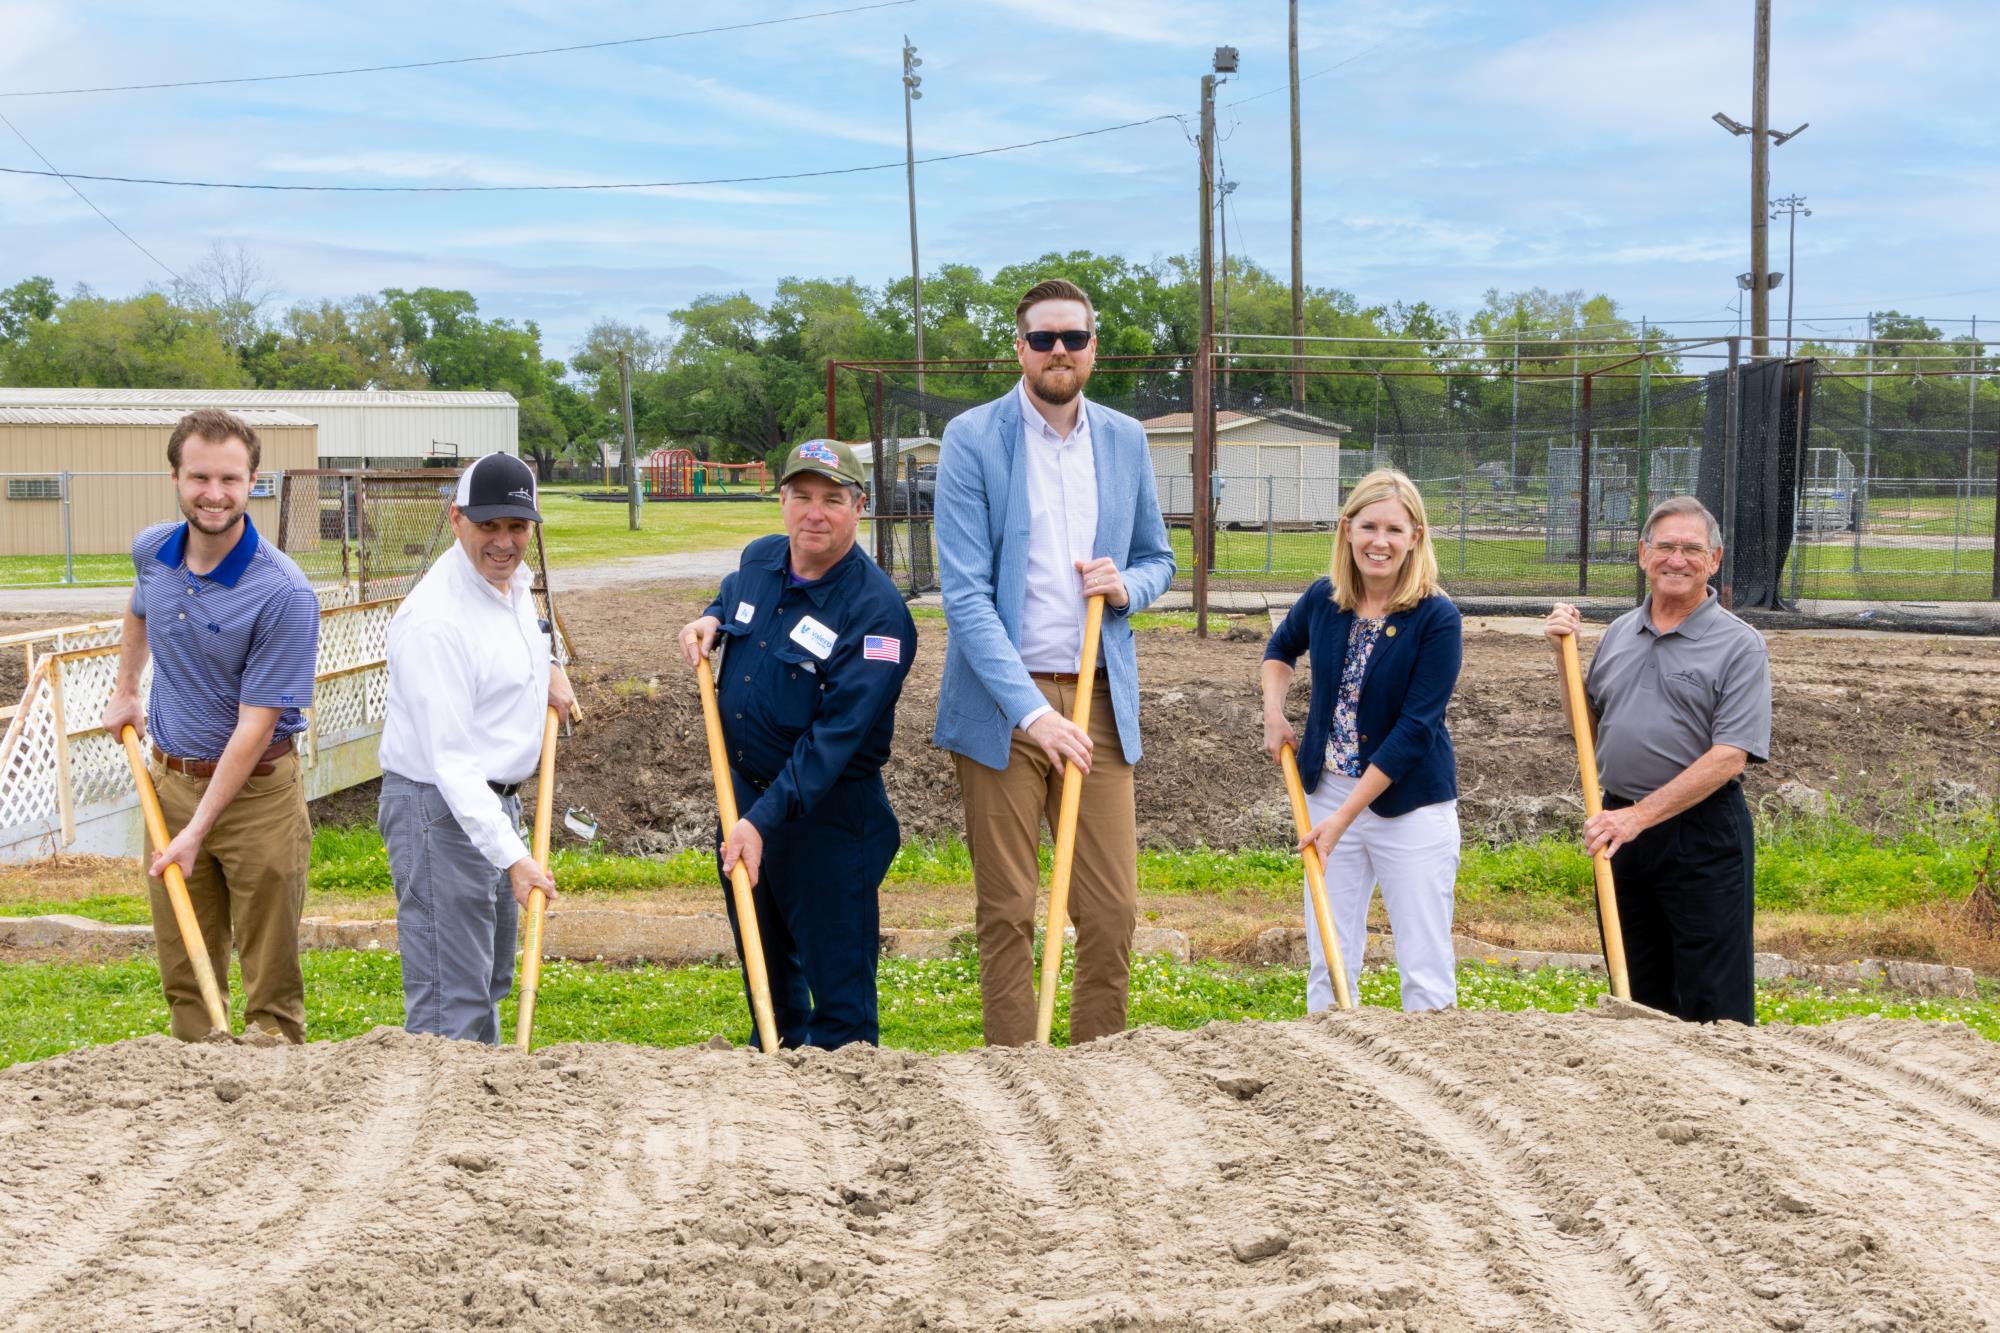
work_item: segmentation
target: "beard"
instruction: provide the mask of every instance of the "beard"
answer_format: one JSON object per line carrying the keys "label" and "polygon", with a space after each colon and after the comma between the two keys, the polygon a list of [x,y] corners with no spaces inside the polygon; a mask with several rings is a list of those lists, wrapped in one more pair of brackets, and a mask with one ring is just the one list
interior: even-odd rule
{"label": "beard", "polygon": [[181,511],[191,527],[209,536],[219,536],[227,533],[239,524],[247,513],[247,508],[237,508],[220,517],[209,511],[204,511],[197,506],[182,504]]}
{"label": "beard", "polygon": [[1028,375],[1029,386],[1037,398],[1053,406],[1064,406],[1080,395],[1089,377],[1089,371],[1071,362],[1045,363],[1040,371]]}

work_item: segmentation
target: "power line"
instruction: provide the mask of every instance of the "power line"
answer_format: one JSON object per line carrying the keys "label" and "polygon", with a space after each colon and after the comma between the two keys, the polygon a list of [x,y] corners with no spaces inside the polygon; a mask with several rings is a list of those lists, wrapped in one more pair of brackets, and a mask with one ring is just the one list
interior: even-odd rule
{"label": "power line", "polygon": [[[375,193],[478,193],[616,191],[762,183],[818,178],[907,168],[905,159],[889,162],[809,171],[722,178],[609,183],[482,185],[345,185],[202,181],[46,171],[0,166],[0,173],[118,183],[221,190],[291,192]],[[1023,142],[915,159],[917,166],[1009,152],[1117,132],[1165,121],[1182,121],[1178,113],[1167,113],[1139,120]]]}
{"label": "power line", "polygon": [[4,114],[0,114],[0,124],[4,124],[31,152],[49,168],[49,172],[32,174],[50,175],[62,180],[69,189],[106,223],[134,247],[179,283],[183,281],[179,275],[133,237],[83,193],[68,176],[56,170],[53,165]]}
{"label": "power line", "polygon": [[678,32],[483,55],[305,72],[126,85],[5,92],[0,98],[46,97],[174,89],[312,79],[493,62],[544,55],[580,52],[747,30],[818,18],[838,16],[912,4],[917,0],[881,0],[871,4]]}
{"label": "power line", "polygon": [[[1384,43],[1377,43],[1341,61],[1301,77],[1300,84],[1333,72],[1366,56],[1382,48]],[[1233,108],[1289,89],[1289,84],[1279,85],[1222,105],[1226,108]]]}

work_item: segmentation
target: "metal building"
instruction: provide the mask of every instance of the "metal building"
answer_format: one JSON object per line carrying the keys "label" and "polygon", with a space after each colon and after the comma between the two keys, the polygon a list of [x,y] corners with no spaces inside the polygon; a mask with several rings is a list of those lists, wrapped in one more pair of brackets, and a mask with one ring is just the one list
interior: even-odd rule
{"label": "metal building", "polygon": [[422,466],[426,457],[455,456],[466,461],[491,452],[519,453],[518,403],[511,394],[496,391],[23,388],[0,388],[0,408],[142,408],[179,414],[200,407],[218,407],[233,411],[267,410],[291,413],[318,427],[318,467],[403,469]]}
{"label": "metal building", "polygon": [[[166,458],[166,443],[183,413],[178,409],[25,407],[0,405],[0,556],[121,555],[128,552],[134,533],[153,523],[176,519],[179,513]],[[250,506],[251,521],[275,535],[278,521],[277,480],[284,471],[317,465],[316,426],[304,417],[281,411],[250,409],[237,413],[258,433],[261,453],[260,473]]]}

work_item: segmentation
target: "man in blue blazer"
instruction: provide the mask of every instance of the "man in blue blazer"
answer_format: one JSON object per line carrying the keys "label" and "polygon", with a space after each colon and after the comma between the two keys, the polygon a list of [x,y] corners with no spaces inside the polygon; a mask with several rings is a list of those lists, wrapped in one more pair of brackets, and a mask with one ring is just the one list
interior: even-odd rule
{"label": "man in blue blazer", "polygon": [[[1095,353],[1094,312],[1085,291],[1063,279],[1050,279],[1031,287],[1016,307],[1016,348],[1024,376],[1013,392],[953,419],[944,434],[936,487],[935,518],[948,642],[934,743],[954,753],[974,870],[985,1039],[992,1045],[1022,1045],[1035,1035],[1032,950],[1041,824],[1057,823],[1063,766],[1074,762],[1085,774],[1070,899],[1078,939],[1069,1033],[1074,1044],[1124,1030],[1137,885],[1133,766],[1140,758],[1136,656],[1129,618],[1165,591],[1176,569],[1158,503],[1143,427],[1134,419],[1083,400]],[[1087,598],[1107,598],[1089,735],[1072,723]]]}

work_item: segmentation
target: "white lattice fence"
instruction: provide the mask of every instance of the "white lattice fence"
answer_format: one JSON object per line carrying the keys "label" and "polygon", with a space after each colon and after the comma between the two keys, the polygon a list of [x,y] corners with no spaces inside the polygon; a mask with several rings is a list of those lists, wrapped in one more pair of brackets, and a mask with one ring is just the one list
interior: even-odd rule
{"label": "white lattice fence", "polygon": [[[112,625],[108,643],[53,652],[37,660],[23,704],[0,745],[0,830],[31,828],[59,830],[63,846],[73,842],[75,809],[125,798],[134,791],[122,745],[98,725],[116,683],[119,627]],[[342,737],[379,726],[385,714],[387,679],[385,649],[388,626],[398,603],[390,600],[322,609],[316,672],[315,701],[301,745],[301,762],[311,767],[322,738]],[[142,698],[149,688],[150,668],[141,686]],[[100,638],[103,627],[89,627]]]}

